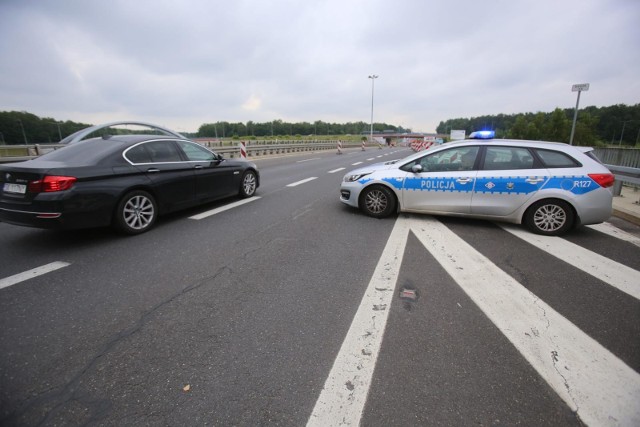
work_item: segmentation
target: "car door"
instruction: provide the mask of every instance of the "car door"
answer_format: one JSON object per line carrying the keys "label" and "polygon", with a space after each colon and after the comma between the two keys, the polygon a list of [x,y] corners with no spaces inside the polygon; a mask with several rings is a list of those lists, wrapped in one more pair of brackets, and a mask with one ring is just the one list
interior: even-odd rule
{"label": "car door", "polygon": [[182,158],[180,151],[174,140],[166,140],[158,139],[139,144],[126,151],[125,157],[139,169],[152,182],[157,201],[165,211],[178,209],[193,204],[196,196],[196,184],[193,166]]}
{"label": "car door", "polygon": [[409,173],[403,182],[402,195],[403,209],[408,211],[442,213],[465,214],[470,213],[471,200],[475,183],[476,174],[475,165],[479,150],[479,146],[461,146],[429,153],[407,165],[404,165],[401,169]]}
{"label": "car door", "polygon": [[496,146],[487,146],[477,176],[471,204],[471,213],[475,215],[498,216],[506,216],[514,212],[535,195],[549,180],[549,172],[532,154],[528,148],[524,147]]}
{"label": "car door", "polygon": [[193,142],[180,140],[178,144],[191,165],[195,173],[196,197],[200,201],[212,200],[237,193],[239,188],[239,180],[240,168],[232,162],[226,160],[220,156]]}

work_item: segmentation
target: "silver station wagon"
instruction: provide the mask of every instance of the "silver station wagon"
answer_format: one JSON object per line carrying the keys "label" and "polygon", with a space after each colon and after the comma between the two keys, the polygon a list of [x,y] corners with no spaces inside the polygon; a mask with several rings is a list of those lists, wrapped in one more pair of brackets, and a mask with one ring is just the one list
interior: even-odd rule
{"label": "silver station wagon", "polygon": [[374,217],[384,217],[400,211],[430,214],[477,218],[523,224],[536,233],[546,235],[560,235],[575,226],[600,223],[608,219],[612,212],[612,193],[610,189],[614,182],[614,175],[592,154],[592,148],[571,146],[561,143],[499,139],[473,139],[436,146],[403,159],[367,166],[346,174],[341,185],[341,201]]}

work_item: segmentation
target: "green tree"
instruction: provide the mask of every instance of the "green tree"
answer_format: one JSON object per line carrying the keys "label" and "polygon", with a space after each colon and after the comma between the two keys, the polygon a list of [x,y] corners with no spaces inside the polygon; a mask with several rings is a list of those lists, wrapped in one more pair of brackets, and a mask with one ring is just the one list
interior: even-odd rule
{"label": "green tree", "polygon": [[565,112],[559,108],[556,108],[551,114],[543,131],[543,138],[548,141],[564,142],[568,142],[570,134],[570,123],[566,116]]}

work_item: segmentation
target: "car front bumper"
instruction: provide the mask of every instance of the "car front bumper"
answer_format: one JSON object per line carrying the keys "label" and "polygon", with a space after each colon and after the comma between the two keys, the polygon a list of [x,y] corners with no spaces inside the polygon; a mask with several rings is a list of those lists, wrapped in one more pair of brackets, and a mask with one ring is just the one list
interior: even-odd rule
{"label": "car front bumper", "polygon": [[350,206],[357,208],[359,207],[359,197],[363,187],[361,183],[357,182],[342,182],[340,190],[340,201]]}

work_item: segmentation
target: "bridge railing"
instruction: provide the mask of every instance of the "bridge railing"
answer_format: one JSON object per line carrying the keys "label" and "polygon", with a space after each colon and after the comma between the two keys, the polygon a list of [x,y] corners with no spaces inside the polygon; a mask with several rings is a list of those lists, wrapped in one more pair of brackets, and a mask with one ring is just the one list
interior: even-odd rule
{"label": "bridge railing", "polygon": [[[309,151],[316,151],[337,150],[338,141],[310,141],[304,142],[292,140],[294,141],[280,141],[276,144],[270,143],[251,141],[246,141],[246,150],[248,158],[255,158],[267,156]],[[0,145],[0,163],[24,161],[32,159],[51,151],[67,146],[63,144],[34,144],[32,145]],[[226,145],[215,142],[200,141],[199,143],[228,158],[235,158],[240,157],[240,142],[231,145]],[[361,142],[351,141],[340,141],[342,148],[352,148],[361,146]]]}

